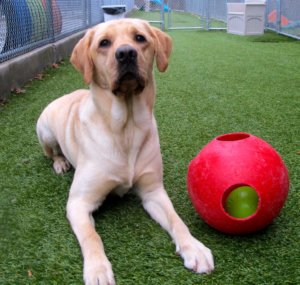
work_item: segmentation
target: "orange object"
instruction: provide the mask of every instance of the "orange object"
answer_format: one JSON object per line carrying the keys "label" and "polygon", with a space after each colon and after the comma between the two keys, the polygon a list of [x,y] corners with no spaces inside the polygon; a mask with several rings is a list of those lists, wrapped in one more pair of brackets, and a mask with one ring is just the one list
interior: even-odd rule
{"label": "orange object", "polygon": [[[268,16],[268,22],[271,23],[276,23],[277,19],[277,10],[273,10]],[[281,16],[281,26],[287,26],[289,24],[289,20],[284,16]]]}

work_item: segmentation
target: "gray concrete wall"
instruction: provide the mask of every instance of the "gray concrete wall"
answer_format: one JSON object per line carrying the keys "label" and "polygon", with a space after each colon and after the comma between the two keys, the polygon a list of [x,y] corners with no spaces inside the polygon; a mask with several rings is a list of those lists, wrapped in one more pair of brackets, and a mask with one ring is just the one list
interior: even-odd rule
{"label": "gray concrete wall", "polygon": [[70,55],[75,45],[83,35],[84,35],[85,31],[83,31],[58,41],[36,49],[23,55],[17,57],[7,61],[0,64],[0,100],[6,100],[8,99],[12,89],[21,88],[26,83],[35,77],[39,73],[40,73],[46,68]]}

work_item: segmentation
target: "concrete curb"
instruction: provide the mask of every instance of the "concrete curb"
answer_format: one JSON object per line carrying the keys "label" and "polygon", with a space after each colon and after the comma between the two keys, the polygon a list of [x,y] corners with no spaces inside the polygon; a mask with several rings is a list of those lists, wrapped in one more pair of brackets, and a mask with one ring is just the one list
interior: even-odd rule
{"label": "concrete curb", "polygon": [[75,45],[79,40],[85,33],[85,31],[81,31],[68,37],[55,42],[36,49],[23,55],[17,57],[7,61],[0,64],[0,100],[6,100],[8,99],[12,89],[20,88],[27,82],[34,78],[37,74],[41,72],[46,68],[70,55]]}

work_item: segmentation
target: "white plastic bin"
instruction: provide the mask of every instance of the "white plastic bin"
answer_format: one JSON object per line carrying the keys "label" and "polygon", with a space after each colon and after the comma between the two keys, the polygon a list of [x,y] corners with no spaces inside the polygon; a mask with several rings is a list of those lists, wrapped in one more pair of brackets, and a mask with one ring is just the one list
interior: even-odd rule
{"label": "white plastic bin", "polygon": [[104,21],[106,22],[108,21],[120,19],[125,17],[126,11],[126,5],[108,5],[106,6],[102,6],[102,9],[104,13]]}
{"label": "white plastic bin", "polygon": [[264,33],[265,23],[265,6],[266,6],[264,1],[247,1],[244,3],[227,3],[227,32],[229,33],[241,35],[260,35]]}

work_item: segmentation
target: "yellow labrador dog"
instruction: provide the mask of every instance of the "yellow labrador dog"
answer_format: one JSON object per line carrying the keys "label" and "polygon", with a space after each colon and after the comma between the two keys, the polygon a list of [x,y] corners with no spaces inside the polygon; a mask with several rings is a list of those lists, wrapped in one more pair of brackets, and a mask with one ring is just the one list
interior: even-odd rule
{"label": "yellow labrador dog", "polygon": [[90,86],[89,90],[79,90],[55,100],[45,108],[37,123],[37,135],[46,155],[54,160],[54,171],[59,174],[68,170],[71,165],[75,168],[75,172],[69,195],[67,206],[67,216],[80,245],[84,259],[84,275],[85,285],[115,285],[112,267],[106,256],[100,236],[96,233],[92,214],[102,203],[108,194],[112,192],[123,195],[133,188],[141,199],[144,207],[151,217],[161,225],[170,235],[175,243],[177,252],[181,255],[187,268],[199,273],[208,273],[215,268],[210,250],[192,236],[187,227],[176,213],[163,185],[162,162],[157,126],[153,113],[155,97],[155,85],[153,73],[153,64],[155,60],[159,71],[164,72],[167,68],[172,46],[171,38],[163,32],[151,26],[145,21],[134,19],[122,19],[101,24],[89,30],[75,47],[70,61],[82,74],[86,83]]}

